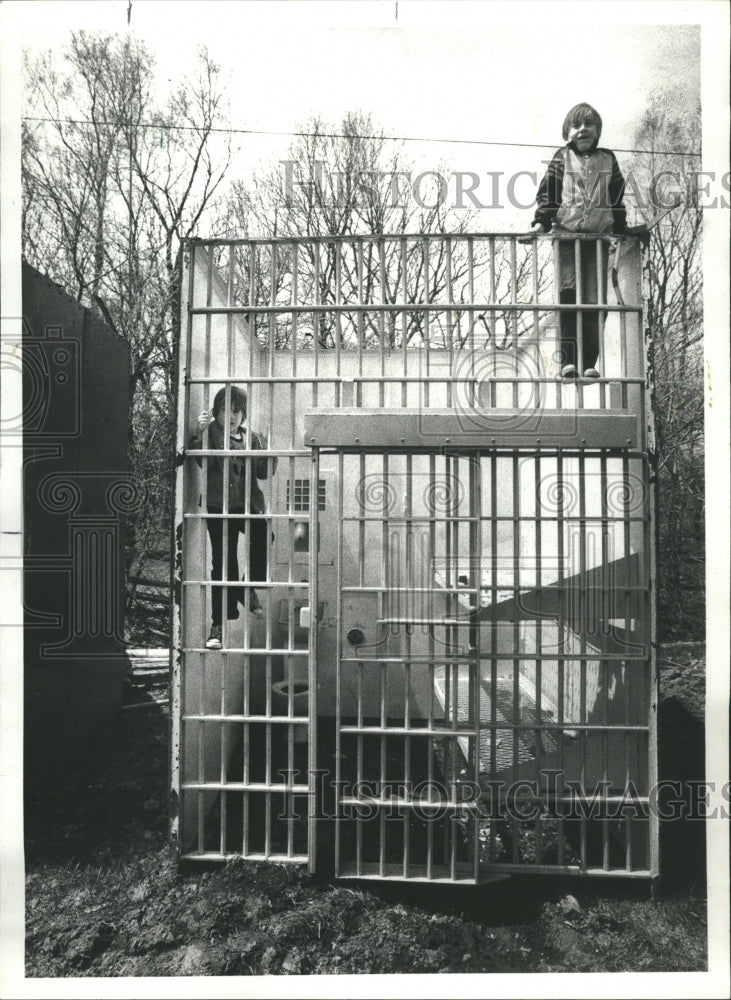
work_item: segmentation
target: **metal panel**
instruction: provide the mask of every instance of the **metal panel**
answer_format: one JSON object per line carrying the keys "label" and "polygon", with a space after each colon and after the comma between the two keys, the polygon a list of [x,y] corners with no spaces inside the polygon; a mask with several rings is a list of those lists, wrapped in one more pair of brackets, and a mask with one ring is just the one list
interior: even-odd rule
{"label": "metal panel", "polygon": [[[475,447],[475,428],[465,427],[453,409],[432,409],[423,413],[384,408],[377,410],[348,410],[333,408],[305,414],[305,443],[312,447],[377,449],[395,447],[422,449]],[[516,410],[494,409],[480,413],[481,440],[492,446],[517,448],[534,446],[574,448],[582,446],[635,449],[639,447],[641,425],[638,416],[615,412],[608,421],[606,412],[581,409],[570,411],[537,411],[529,417],[523,412],[520,424],[516,427]]]}
{"label": "metal panel", "polygon": [[646,477],[646,466],[630,473],[627,459],[608,451],[564,451],[561,458],[536,450],[532,455],[476,451],[458,453],[340,452],[339,573],[336,769],[336,871],[337,876],[475,883],[520,870],[650,877],[654,870],[648,821],[634,816],[648,809],[651,710],[648,698],[649,636],[644,606],[649,594],[649,565],[642,541],[648,520],[645,500],[637,507],[627,500]]}
{"label": "metal panel", "polygon": [[[178,635],[173,690],[173,790],[181,810],[171,829],[184,857],[277,858],[353,877],[479,883],[517,872],[589,873],[646,877],[657,872],[657,823],[616,813],[628,796],[640,812],[647,807],[655,760],[650,461],[638,247],[632,239],[617,243],[618,281],[602,302],[561,303],[554,261],[559,241],[573,240],[575,257],[582,238],[549,236],[525,243],[503,234],[409,234],[190,243],[182,316],[176,503]],[[268,488],[266,515],[222,510],[223,534],[246,525],[239,558],[247,566],[254,523],[267,524],[267,575],[255,584],[266,614],[225,623],[222,651],[204,648],[213,591],[232,585],[211,580],[205,513],[208,463],[243,458],[249,473],[262,455],[280,462]],[[250,400],[249,426],[267,433],[266,449],[190,449],[187,430],[220,386],[244,385]],[[580,360],[585,319],[597,315],[601,379],[560,379],[561,317],[576,316]],[[605,240],[588,253],[601,282]]]}

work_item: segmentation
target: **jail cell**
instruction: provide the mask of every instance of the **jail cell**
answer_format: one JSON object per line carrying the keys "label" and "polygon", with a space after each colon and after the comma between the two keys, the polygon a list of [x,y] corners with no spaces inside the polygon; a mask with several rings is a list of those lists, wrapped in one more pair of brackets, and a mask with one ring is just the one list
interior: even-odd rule
{"label": "jail cell", "polygon": [[[482,883],[519,871],[654,877],[657,873],[657,826],[647,806],[656,772],[652,568],[651,416],[646,397],[640,260],[637,242],[549,237],[522,243],[510,235],[439,235],[190,242],[186,257],[180,362],[176,511],[178,648],[173,697],[173,844],[181,858],[257,858],[300,862],[342,877]],[[223,462],[224,496],[232,462],[244,463],[250,485],[261,461],[277,470],[257,483],[265,495],[265,510],[221,511],[222,532],[242,522],[237,579],[213,580],[206,500],[208,462]],[[237,386],[248,394],[244,448],[190,448],[191,428],[218,390]],[[595,258],[601,302],[560,302],[557,269],[560,242]],[[587,314],[596,316],[599,378],[562,380],[561,315],[574,315],[580,363]],[[215,589],[242,594],[238,618],[224,619],[221,650],[205,648]],[[265,524],[266,568],[251,578],[249,557],[256,521]],[[248,611],[252,588],[261,604],[260,616]]]}

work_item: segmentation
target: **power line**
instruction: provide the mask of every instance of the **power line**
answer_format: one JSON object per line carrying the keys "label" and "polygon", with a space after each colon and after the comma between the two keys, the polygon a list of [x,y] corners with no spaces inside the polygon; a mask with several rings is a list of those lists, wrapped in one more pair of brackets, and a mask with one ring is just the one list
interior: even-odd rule
{"label": "power line", "polygon": [[[468,139],[373,135],[356,135],[333,132],[320,132],[211,127],[205,130],[210,133],[300,137],[305,138],[353,138],[382,141],[423,142],[450,144],[543,149],[557,149],[557,143],[548,144]],[[159,131],[184,131],[199,132],[204,130],[200,127],[180,125],[77,119],[24,116],[22,120],[28,122],[32,121],[59,124],[88,125],[101,125],[130,128],[151,129]],[[615,148],[615,152],[654,155],[701,157],[701,152],[690,151],[656,150],[626,148]]]}

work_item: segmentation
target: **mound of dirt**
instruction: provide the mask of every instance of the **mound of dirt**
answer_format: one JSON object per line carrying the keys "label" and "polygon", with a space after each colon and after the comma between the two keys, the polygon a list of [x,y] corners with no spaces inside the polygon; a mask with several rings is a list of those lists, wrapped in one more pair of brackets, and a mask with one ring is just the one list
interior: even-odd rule
{"label": "mound of dirt", "polygon": [[[706,968],[705,892],[702,874],[687,876],[691,851],[701,850],[679,823],[673,826],[675,855],[663,842],[669,895],[655,904],[647,900],[647,887],[563,879],[518,878],[472,891],[433,887],[343,884],[319,881],[300,868],[240,861],[212,869],[177,869],[169,860],[166,844],[168,787],[167,768],[168,723],[164,705],[124,712],[117,726],[64,784],[30,787],[26,799],[27,866],[26,969],[27,976],[300,975],[319,973],[696,970]],[[702,757],[703,647],[675,645],[661,650],[660,761],[669,774],[693,773]]]}

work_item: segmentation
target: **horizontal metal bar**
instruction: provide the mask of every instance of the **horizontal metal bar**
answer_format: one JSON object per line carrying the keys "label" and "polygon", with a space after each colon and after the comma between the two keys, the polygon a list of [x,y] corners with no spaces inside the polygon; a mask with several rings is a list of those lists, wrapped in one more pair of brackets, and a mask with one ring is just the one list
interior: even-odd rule
{"label": "horizontal metal bar", "polygon": [[205,714],[196,713],[181,715],[182,721],[189,721],[245,723],[308,724],[308,716],[266,715],[258,715],[232,714],[228,715],[216,714]]}
{"label": "horizontal metal bar", "polygon": [[283,647],[271,648],[224,647],[221,649],[207,649],[203,647],[183,647],[181,652],[188,654],[199,654],[204,653],[209,655],[218,653],[254,655],[267,656],[282,655],[308,657],[308,649]]}
{"label": "horizontal metal bar", "polygon": [[[471,874],[453,873],[451,867],[432,865],[431,870],[445,873],[437,876],[428,876],[426,867],[409,865],[406,875],[402,865],[392,863],[385,866],[385,870],[381,871],[380,865],[361,864],[349,863],[341,867],[336,873],[337,879],[354,879],[367,881],[372,880],[417,883],[461,885],[483,885],[483,880],[474,876],[473,871],[473,866],[463,866],[463,871]],[[493,881],[489,877],[484,881]]]}
{"label": "horizontal metal bar", "polygon": [[516,864],[508,863],[490,862],[486,866],[487,870],[491,872],[511,874],[538,874],[582,876],[609,876],[627,878],[649,879],[653,876],[650,870],[644,869],[609,868],[609,869],[590,867],[583,868],[578,865]]}
{"label": "horizontal metal bar", "polygon": [[300,449],[253,449],[249,450],[239,449],[202,449],[185,448],[185,455],[191,457],[223,457],[252,458],[266,460],[277,457],[297,457],[308,458],[311,452]]}
{"label": "horizontal metal bar", "polygon": [[[522,794],[518,792],[515,799],[522,804],[529,802],[544,803],[548,805],[567,805],[576,806],[577,794],[571,795],[538,795]],[[627,795],[617,793],[610,795],[595,796],[593,789],[587,788],[584,792],[586,799],[591,795],[591,801],[600,804],[627,804]],[[646,795],[642,796],[633,793],[630,801],[633,807],[635,803],[642,805],[649,805],[650,797]],[[482,800],[489,801],[492,796],[485,794]],[[547,816],[543,819],[554,819],[562,817]]]}
{"label": "horizontal metal bar", "polygon": [[354,301],[349,303],[268,305],[226,306],[199,306],[188,309],[191,316],[223,315],[261,315],[379,313],[416,313],[420,312],[453,314],[457,312],[534,313],[574,313],[578,311],[589,313],[642,314],[642,305],[620,305],[605,303],[562,304],[558,303],[519,303],[515,302],[497,303],[438,303],[434,302],[420,303],[407,302],[391,303]]}
{"label": "horizontal metal bar", "polygon": [[[488,443],[473,434],[470,438],[471,443],[462,443],[453,438],[450,443],[436,444],[440,453],[447,456],[463,457],[471,453],[477,456],[511,456],[516,454],[520,457],[551,457],[559,454],[567,459],[575,456],[635,459],[639,461],[647,460],[649,452],[627,446],[583,445],[570,444],[564,445],[557,445],[546,442],[538,444],[516,440],[512,446],[495,440]],[[312,448],[328,455],[341,453],[345,455],[381,455],[385,452],[394,455],[403,455],[412,453],[416,450],[431,450],[429,445],[416,447],[405,444],[390,444],[382,446],[375,444],[347,444],[325,445],[313,444]],[[607,411],[607,418],[612,414]]]}
{"label": "horizontal metal bar", "polygon": [[[596,662],[619,663],[633,662],[646,665],[650,656],[635,656],[624,653],[603,654],[599,653],[548,653],[544,651],[540,654],[523,652],[499,654],[486,651],[476,655],[452,656],[435,654],[432,658],[422,655],[395,657],[341,657],[342,663],[385,664],[422,664],[426,665],[463,664],[471,663],[477,660],[481,662],[516,662],[538,662],[551,664],[565,662]],[[511,620],[506,624],[512,624]]]}
{"label": "horizontal metal bar", "polygon": [[303,511],[292,514],[277,514],[273,513],[259,514],[243,514],[239,513],[217,514],[212,514],[204,511],[184,514],[184,517],[192,520],[211,520],[215,519],[236,520],[241,520],[245,519],[254,520],[289,520],[293,521],[300,520],[306,520],[309,516],[309,511]]}
{"label": "horizontal metal bar", "polygon": [[186,853],[181,855],[181,860],[186,861],[211,862],[226,862],[234,860],[267,861],[275,863],[294,864],[305,864],[310,860],[308,855],[295,854],[291,855],[276,853],[267,854],[260,852],[233,852],[219,853],[208,851],[203,851],[199,853]]}
{"label": "horizontal metal bar", "polygon": [[182,782],[181,789],[188,791],[216,791],[239,792],[287,792],[306,795],[309,791],[309,786],[292,783],[274,783],[268,784],[264,782],[232,782],[228,783],[220,782]]}
{"label": "horizontal metal bar", "polygon": [[249,585],[258,590],[276,589],[307,590],[309,586],[308,581],[271,581],[265,582],[253,581],[231,580],[225,581],[204,579],[206,580],[187,579],[182,581],[183,586],[210,587],[220,587],[233,586],[237,587]]}
{"label": "horizontal metal bar", "polygon": [[504,409],[480,410],[471,417],[449,409],[398,410],[393,408],[350,410],[328,408],[305,412],[305,443],[312,446],[337,448],[365,445],[387,449],[392,446],[435,449],[445,445],[476,448],[488,442],[514,446],[522,440],[527,444],[580,447],[587,444],[592,448],[631,448],[637,446],[640,436],[638,416],[610,411],[580,409],[564,410],[535,409],[520,411],[520,422],[516,427],[516,411]]}
{"label": "horizontal metal bar", "polygon": [[526,240],[584,242],[582,241],[609,243],[614,241],[633,243],[639,242],[639,238],[631,234],[622,234],[559,232],[554,230],[544,233],[529,234],[510,232],[436,232],[357,234],[337,234],[297,236],[222,238],[209,239],[190,236],[185,242],[191,249],[224,246],[271,246],[339,243],[392,242],[399,245],[406,241],[422,242],[427,241],[449,240],[455,244],[462,241],[487,242],[498,240],[509,242],[520,242]]}
{"label": "horizontal metal bar", "polygon": [[463,727],[455,729],[442,727],[431,727],[415,726],[411,727],[397,726],[342,725],[338,728],[341,733],[356,734],[374,734],[412,736],[433,736],[478,737],[485,728]]}
{"label": "horizontal metal bar", "polygon": [[449,626],[470,627],[474,626],[474,621],[472,617],[456,618],[438,618],[428,619],[420,618],[405,617],[401,618],[382,618],[376,619],[376,624],[426,625]]}
{"label": "horizontal metal bar", "polygon": [[365,734],[462,736],[502,732],[564,732],[585,731],[590,734],[614,731],[649,732],[649,726],[629,724],[625,725],[615,724],[576,724],[566,721],[562,724],[552,723],[529,723],[513,724],[506,722],[501,722],[494,725],[481,722],[478,729],[474,727],[458,729],[450,729],[421,727],[353,725],[340,727],[341,732]]}
{"label": "horizontal metal bar", "polygon": [[[441,524],[500,523],[515,523],[548,524],[554,522],[568,525],[589,523],[608,524],[648,524],[651,518],[642,516],[604,515],[547,515],[542,513],[539,506],[537,513],[532,515],[502,515],[474,517],[466,516],[450,516],[442,513],[431,515],[411,515],[402,513],[381,515],[349,515],[343,517],[343,522],[358,523],[386,523],[390,525],[411,524],[415,525],[428,524],[437,521]],[[496,585],[499,590],[509,588]],[[205,519],[206,514],[196,515]],[[415,592],[410,588],[404,588],[410,592]],[[299,515],[286,515],[295,518]],[[375,590],[379,588],[369,588]]]}
{"label": "horizontal metal bar", "polygon": [[431,657],[415,654],[411,656],[404,655],[399,657],[340,657],[340,663],[377,664],[394,664],[401,665],[405,664],[414,665],[418,664],[429,665],[452,665],[471,664],[474,660],[474,656],[449,654],[435,655]]}
{"label": "horizontal metal bar", "polygon": [[414,799],[408,799],[396,796],[383,798],[366,796],[360,797],[344,796],[338,799],[338,804],[345,806],[365,806],[380,808],[387,808],[402,807],[406,809],[443,809],[447,811],[474,811],[474,800],[460,802],[444,799],[435,800],[426,798]]}
{"label": "horizontal metal bar", "polygon": [[[402,593],[415,594],[445,594],[449,593],[470,594],[477,594],[478,588],[459,587],[455,588],[438,586],[428,587],[413,587],[407,586],[403,587],[389,586],[342,586],[340,589],[342,593],[372,593],[379,594],[383,593],[392,594]],[[392,519],[388,519],[390,524]]]}
{"label": "horizontal metal bar", "polygon": [[[344,384],[416,383],[456,383],[463,384],[468,383],[498,385],[507,384],[554,385],[558,382],[565,386],[567,380],[557,377],[490,375],[471,376],[467,373],[456,376],[421,374],[417,376],[405,374],[399,375],[367,375],[361,374],[302,377],[282,376],[247,376],[239,378],[209,377],[188,378],[185,385],[230,383],[238,385],[259,384],[323,384],[340,385]],[[608,376],[583,380],[592,385],[614,383],[624,385],[645,385],[645,379],[636,377]],[[535,340],[520,338],[521,344],[536,344]],[[280,451],[276,454],[290,454],[286,451]],[[308,353],[300,348],[298,353]],[[414,355],[418,348],[413,348]]]}

